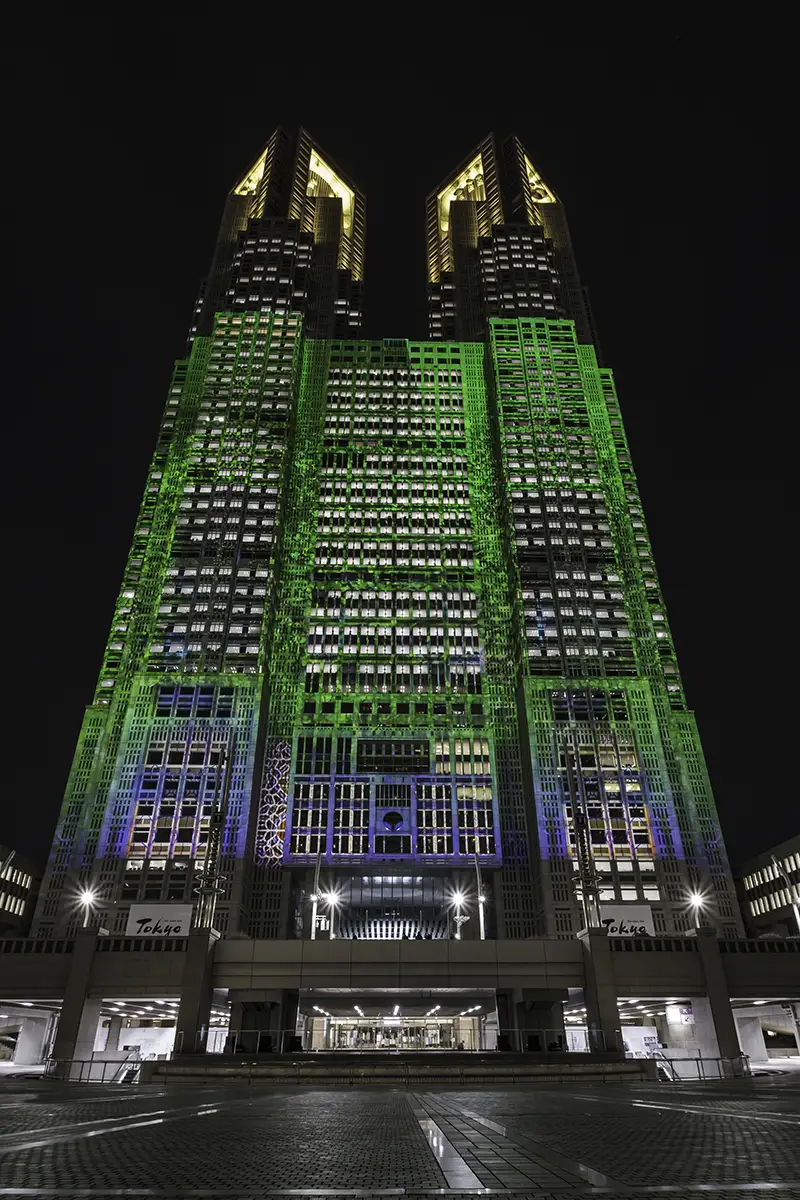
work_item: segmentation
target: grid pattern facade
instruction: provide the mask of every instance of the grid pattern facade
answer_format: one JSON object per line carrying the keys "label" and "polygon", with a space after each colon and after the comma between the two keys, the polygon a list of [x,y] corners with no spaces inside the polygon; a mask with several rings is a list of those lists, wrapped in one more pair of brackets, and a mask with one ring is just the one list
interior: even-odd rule
{"label": "grid pattern facade", "polygon": [[[212,268],[197,305],[189,357],[176,365],[94,700],[86,712],[36,916],[39,935],[69,932],[79,924],[77,889],[90,882],[100,895],[99,923],[120,933],[131,902],[192,900],[212,844],[212,811],[226,761],[227,783],[217,927],[258,937],[308,936],[315,877],[340,896],[339,936],[452,936],[452,890],[482,886],[489,937],[572,936],[584,923],[582,890],[591,876],[600,902],[650,904],[659,934],[689,928],[688,893],[704,891],[709,915],[726,934],[740,932],[733,888],[694,719],[686,705],[611,373],[597,364],[561,208],[515,139],[485,142],[429,201],[429,275],[441,301],[441,324],[431,342],[358,341],[364,234],[364,198],[303,131],[293,140],[278,131],[229,198]],[[456,328],[474,330],[466,341],[436,340]],[[475,918],[462,936],[479,936]]]}
{"label": "grid pattern facade", "polygon": [[231,754],[231,789],[221,857],[226,889],[217,913],[224,932],[232,905],[239,921],[265,656],[272,623],[276,557],[286,491],[287,451],[292,434],[300,357],[300,319],[295,316],[219,314],[211,338],[196,338],[189,361],[177,365],[93,705],[87,709],[36,917],[42,932],[79,923],[74,901],[78,881],[92,880],[109,907],[99,912],[100,921],[114,932],[124,929],[128,902],[192,899],[205,860],[212,803],[223,749]]}
{"label": "grid pattern facade", "polygon": [[709,893],[719,927],[732,934],[738,930],[738,911],[694,720],[686,708],[664,608],[610,372],[598,368],[593,348],[579,344],[572,322],[523,320],[491,323],[491,341],[495,370],[499,445],[506,482],[507,525],[512,534],[520,655],[533,776],[544,927],[555,936],[571,931],[579,917],[576,882],[580,859],[574,819],[578,808],[587,819],[591,857],[601,903],[650,903],[657,931],[683,930],[692,923],[685,897],[694,889]]}

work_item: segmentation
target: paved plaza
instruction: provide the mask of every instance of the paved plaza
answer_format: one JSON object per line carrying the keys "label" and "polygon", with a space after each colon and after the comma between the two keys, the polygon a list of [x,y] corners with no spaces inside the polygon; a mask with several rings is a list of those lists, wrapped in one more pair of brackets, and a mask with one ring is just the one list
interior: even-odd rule
{"label": "paved plaza", "polygon": [[698,1085],[652,1084],[545,1084],[527,1087],[450,1090],[264,1088],[235,1083],[192,1088],[182,1086],[98,1087],[10,1078],[0,1082],[0,1196],[57,1196],[258,1197],[274,1195],[409,1196],[508,1193],[512,1199],[579,1196],[680,1195],[800,1197],[800,1079],[794,1074]]}

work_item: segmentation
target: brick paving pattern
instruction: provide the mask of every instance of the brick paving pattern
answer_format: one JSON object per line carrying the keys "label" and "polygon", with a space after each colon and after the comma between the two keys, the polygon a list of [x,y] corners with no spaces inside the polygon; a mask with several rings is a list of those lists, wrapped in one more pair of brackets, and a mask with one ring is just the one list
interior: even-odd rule
{"label": "brick paving pattern", "polygon": [[288,1193],[325,1196],[325,1200],[394,1195],[413,1200],[439,1195],[455,1200],[478,1194],[505,1194],[509,1200],[567,1200],[574,1196],[709,1196],[716,1200],[800,1199],[800,1079],[772,1078],[688,1087],[673,1085],[542,1085],[504,1089],[276,1088],[238,1085],[121,1088],[10,1081],[0,1087],[0,1196],[109,1197],[116,1195],[243,1200]]}

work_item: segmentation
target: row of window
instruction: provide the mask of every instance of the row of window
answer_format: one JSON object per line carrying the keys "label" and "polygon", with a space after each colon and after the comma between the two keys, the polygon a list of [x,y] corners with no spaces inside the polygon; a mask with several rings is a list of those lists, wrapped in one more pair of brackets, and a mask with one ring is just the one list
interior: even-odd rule
{"label": "row of window", "polygon": [[0,866],[0,880],[4,880],[11,884],[21,887],[27,890],[32,886],[33,880],[32,876],[23,870],[14,866],[12,861]]}
{"label": "row of window", "polygon": [[788,888],[784,887],[768,894],[750,901],[750,911],[755,915],[760,915],[787,907],[800,905],[800,888],[795,887],[791,893]]}
{"label": "row of window", "polygon": [[800,852],[786,855],[778,864],[772,863],[745,876],[743,881],[746,889],[751,890],[757,886],[782,879],[784,873],[792,871],[800,871]]}
{"label": "row of window", "polygon": [[311,618],[328,617],[342,619],[374,618],[391,619],[427,618],[433,621],[471,619],[477,618],[477,598],[473,593],[453,592],[444,593],[433,590],[429,592],[377,592],[366,589],[360,592],[323,591],[319,588],[314,595],[311,612]]}

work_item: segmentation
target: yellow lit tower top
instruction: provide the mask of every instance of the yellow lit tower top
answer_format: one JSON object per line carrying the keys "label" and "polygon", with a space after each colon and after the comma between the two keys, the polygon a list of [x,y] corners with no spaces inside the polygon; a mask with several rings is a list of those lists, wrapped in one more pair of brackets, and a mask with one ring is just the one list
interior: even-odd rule
{"label": "yellow lit tower top", "polygon": [[304,314],[307,333],[313,337],[353,337],[362,325],[362,293],[365,241],[365,195],[303,127],[294,135],[279,127],[274,131],[260,155],[227,197],[211,270],[199,301],[192,333],[207,331],[215,311],[263,308],[299,311]]}
{"label": "yellow lit tower top", "polygon": [[581,342],[594,342],[586,299],[580,284],[562,204],[540,174],[516,135],[500,140],[490,133],[427,198],[427,259],[431,337],[447,340],[470,340],[484,337],[488,318],[536,315],[573,318]]}

